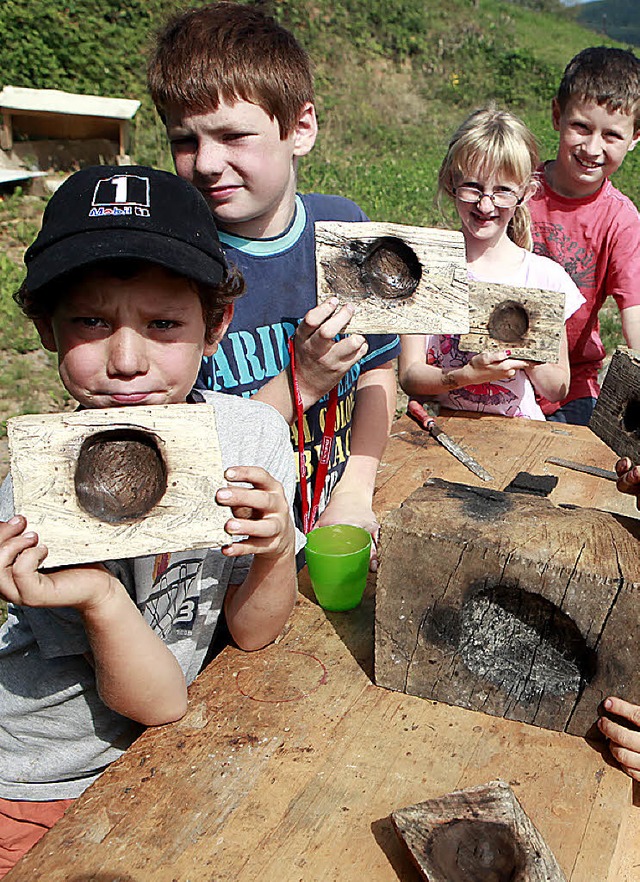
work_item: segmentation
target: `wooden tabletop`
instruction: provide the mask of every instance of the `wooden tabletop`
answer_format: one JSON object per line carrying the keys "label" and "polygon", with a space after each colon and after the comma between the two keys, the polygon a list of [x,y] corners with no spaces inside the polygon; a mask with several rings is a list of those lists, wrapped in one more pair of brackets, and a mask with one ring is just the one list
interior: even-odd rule
{"label": "wooden tabletop", "polygon": [[[348,613],[326,613],[316,605],[304,571],[299,602],[281,640],[257,653],[245,653],[228,646],[191,685],[189,711],[179,723],[148,730],[83,796],[6,878],[10,880],[130,882],[313,882],[366,879],[375,882],[416,882],[420,878],[390,823],[391,811],[455,790],[501,778],[507,781],[555,855],[570,882],[631,882],[640,878],[640,839],[637,835],[638,810],[632,806],[630,780],[584,739],[381,689],[372,684],[374,577],[370,577],[363,605]],[[495,476],[494,489],[506,486],[519,471],[559,476],[551,499],[559,503],[586,504],[634,515],[636,506],[616,492],[615,483],[544,464],[548,454],[612,469],[616,456],[586,429],[500,418],[442,417],[441,426]],[[396,425],[380,471],[376,503],[381,517],[432,475],[466,483],[481,482],[405,416]]]}

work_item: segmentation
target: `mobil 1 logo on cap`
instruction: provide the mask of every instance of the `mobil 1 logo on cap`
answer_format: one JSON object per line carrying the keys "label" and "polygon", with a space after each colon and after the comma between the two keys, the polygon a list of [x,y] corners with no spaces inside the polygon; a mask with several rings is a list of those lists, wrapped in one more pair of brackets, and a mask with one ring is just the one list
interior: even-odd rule
{"label": "mobil 1 logo on cap", "polygon": [[145,217],[150,217],[149,177],[125,174],[118,174],[111,177],[102,179],[97,182],[94,192],[89,217],[95,217],[111,215],[135,215]]}

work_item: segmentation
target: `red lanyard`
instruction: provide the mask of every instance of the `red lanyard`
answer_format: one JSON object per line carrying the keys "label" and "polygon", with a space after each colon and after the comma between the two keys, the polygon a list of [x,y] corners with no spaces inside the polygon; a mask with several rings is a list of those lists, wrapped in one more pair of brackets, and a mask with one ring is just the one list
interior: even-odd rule
{"label": "red lanyard", "polygon": [[316,519],[320,498],[325,481],[335,432],[338,394],[338,384],[330,391],[328,404],[325,417],[325,424],[316,474],[312,503],[310,512],[307,491],[307,471],[305,457],[304,420],[304,409],[296,374],[294,347],[293,337],[288,339],[288,347],[295,400],[298,441],[298,449],[303,528],[305,534],[311,530]]}

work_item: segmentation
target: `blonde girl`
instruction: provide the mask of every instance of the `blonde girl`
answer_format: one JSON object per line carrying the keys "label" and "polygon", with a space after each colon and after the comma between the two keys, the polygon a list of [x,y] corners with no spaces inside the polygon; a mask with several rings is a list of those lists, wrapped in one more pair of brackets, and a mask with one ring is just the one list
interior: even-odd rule
{"label": "blonde girl", "polygon": [[[565,295],[565,320],[577,310],[584,301],[578,289],[564,269],[552,260],[533,253],[527,202],[535,191],[535,170],[538,164],[538,155],[534,136],[520,119],[508,112],[489,107],[474,111],[454,134],[439,172],[438,201],[451,200],[455,207],[464,237],[469,278],[478,281],[562,291]],[[475,353],[459,350],[459,337],[450,335],[436,336],[411,335],[403,337],[399,368],[400,385],[412,397],[433,399],[448,408],[541,419],[545,418],[535,398],[536,392],[552,401],[562,400],[567,393],[570,377],[566,332],[562,332],[559,363],[534,363],[510,357],[510,350]]]}

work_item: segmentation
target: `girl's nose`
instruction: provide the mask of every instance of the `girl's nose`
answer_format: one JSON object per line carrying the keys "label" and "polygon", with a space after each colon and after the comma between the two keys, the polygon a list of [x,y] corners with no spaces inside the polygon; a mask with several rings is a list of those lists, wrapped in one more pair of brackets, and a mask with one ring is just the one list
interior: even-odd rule
{"label": "girl's nose", "polygon": [[149,366],[148,356],[144,339],[131,328],[121,328],[113,332],[109,340],[109,347],[107,371],[112,376],[130,377],[146,373]]}
{"label": "girl's nose", "polygon": [[492,212],[494,207],[494,203],[492,198],[490,194],[483,193],[480,197],[478,201],[477,206],[480,210],[486,213],[488,212]]}

